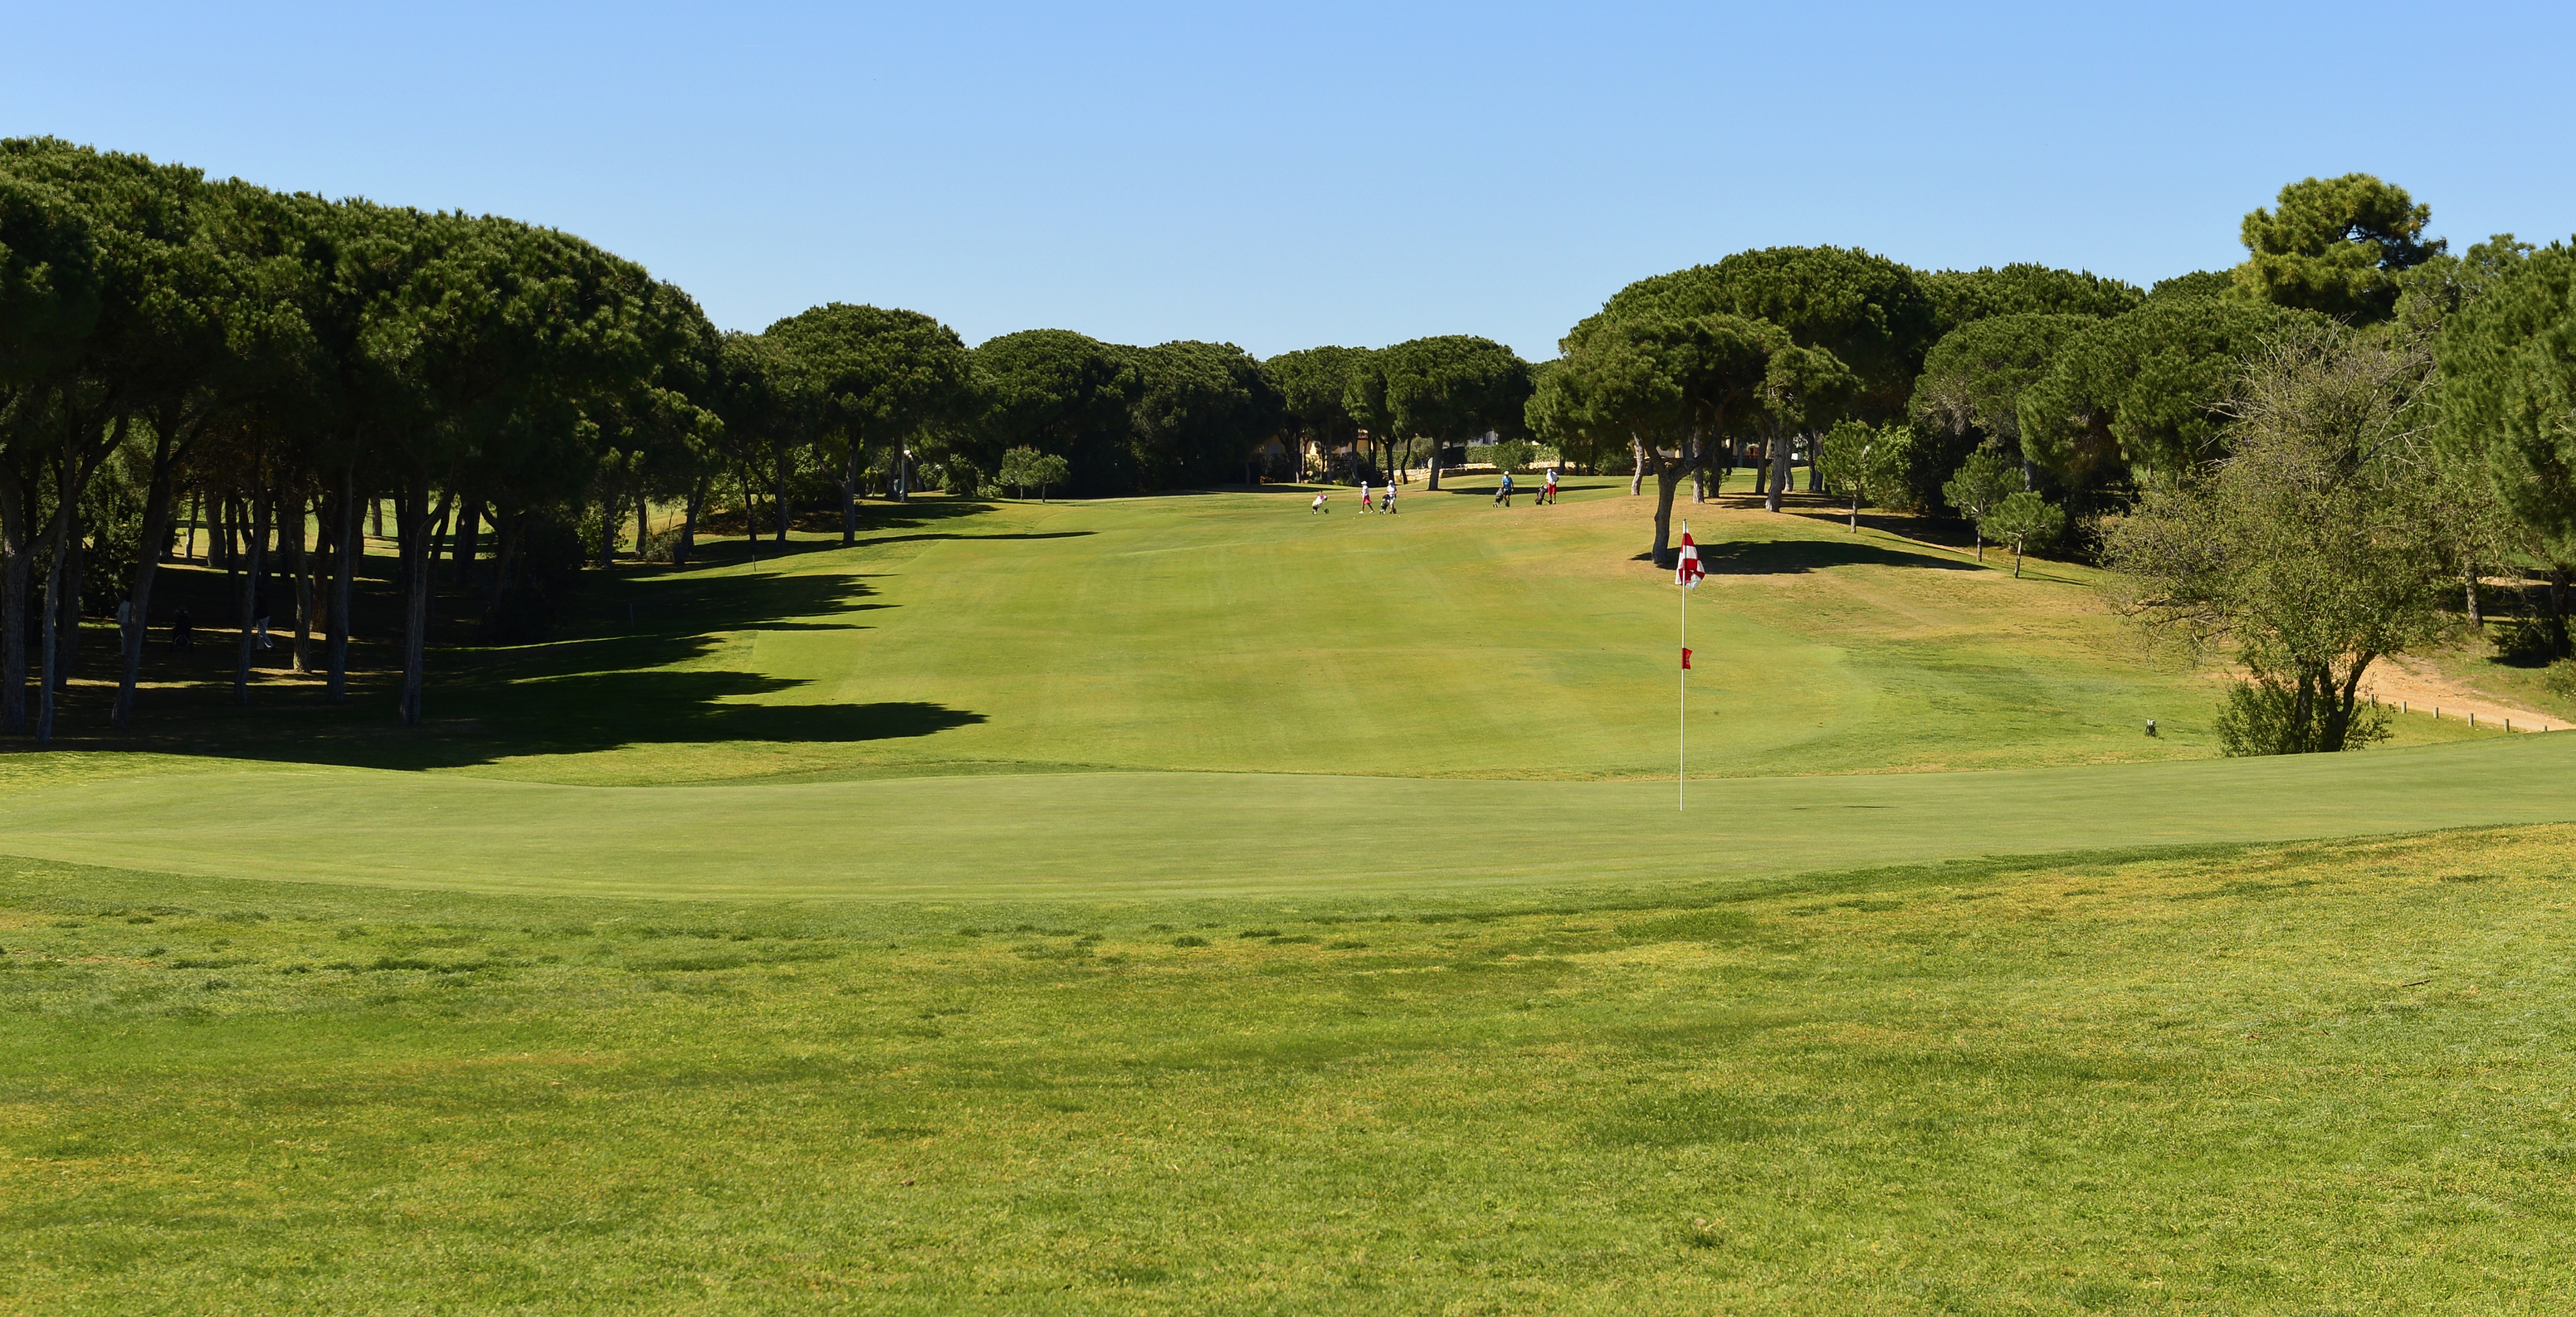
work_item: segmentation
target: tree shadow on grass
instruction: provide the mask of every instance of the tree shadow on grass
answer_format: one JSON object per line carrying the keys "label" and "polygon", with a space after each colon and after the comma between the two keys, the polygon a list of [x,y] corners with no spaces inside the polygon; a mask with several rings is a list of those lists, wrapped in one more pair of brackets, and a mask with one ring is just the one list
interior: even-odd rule
{"label": "tree shadow on grass", "polygon": [[[284,650],[263,653],[249,708],[235,705],[231,688],[232,634],[207,630],[196,655],[172,656],[157,647],[133,733],[115,734],[104,726],[113,684],[94,678],[69,691],[59,748],[149,750],[287,762],[397,769],[464,767],[529,755],[578,754],[657,744],[841,744],[920,737],[985,721],[985,715],[928,702],[792,703],[779,699],[813,683],[751,671],[760,631],[866,630],[861,624],[824,619],[892,605],[867,602],[874,590],[860,574],[818,572],[648,584],[582,620],[581,633],[529,646],[433,648],[427,675],[424,725],[401,728],[393,718],[400,674],[381,668],[352,669],[347,701],[330,705],[317,679],[283,674]],[[446,625],[451,636],[465,629],[457,618]]]}
{"label": "tree shadow on grass", "polygon": [[1977,563],[1943,557],[1932,552],[1900,549],[1871,541],[1800,540],[1724,541],[1698,546],[1703,570],[1712,575],[1764,575],[1797,574],[1843,566],[1868,565],[1963,571],[1983,571]]}

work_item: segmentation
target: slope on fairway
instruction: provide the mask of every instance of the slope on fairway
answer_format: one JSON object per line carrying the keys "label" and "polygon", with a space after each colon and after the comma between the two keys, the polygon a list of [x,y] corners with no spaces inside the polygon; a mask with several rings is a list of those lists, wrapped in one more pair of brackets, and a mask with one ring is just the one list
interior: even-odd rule
{"label": "slope on fairway", "polygon": [[204,765],[161,774],[19,784],[0,805],[0,838],[12,854],[179,873],[512,891],[687,896],[889,897],[915,899],[1380,893],[1490,884],[1733,877],[2008,853],[2343,836],[2464,826],[2576,820],[2576,736],[2552,735],[2403,751],[1993,772],[1715,780],[1694,784],[1694,807],[1678,813],[1671,782],[1476,781],[1205,773],[1043,774],[670,788],[598,788],[366,770]]}
{"label": "slope on fairway", "polygon": [[[292,742],[277,753],[579,784],[642,785],[784,776],[882,776],[1120,768],[1499,778],[1655,778],[1673,769],[1679,604],[1668,575],[1634,559],[1648,538],[1652,501],[1595,480],[1556,507],[1499,509],[1477,490],[1408,496],[1401,516],[1309,515],[1295,494],[1240,492],[1052,504],[874,506],[858,547],[816,537],[752,570],[737,541],[710,547],[732,558],[687,573],[597,576],[598,625],[551,646],[461,653],[431,688],[431,728],[398,736],[371,712],[322,753]],[[1713,567],[1691,602],[1691,769],[1726,776],[2026,766],[2211,755],[2212,681],[2144,666],[2080,569],[2045,563],[2025,577],[1879,532],[1782,514],[1735,496],[1690,510]],[[256,712],[214,751],[263,757],[244,745],[291,721]],[[2417,718],[2408,736],[2453,735]]]}

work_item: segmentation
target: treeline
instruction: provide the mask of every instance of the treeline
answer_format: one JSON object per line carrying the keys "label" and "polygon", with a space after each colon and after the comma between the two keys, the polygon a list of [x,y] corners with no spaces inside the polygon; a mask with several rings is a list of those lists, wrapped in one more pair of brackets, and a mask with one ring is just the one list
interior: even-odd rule
{"label": "treeline", "polygon": [[2097,276],[2030,265],[1924,273],[1863,251],[1824,247],[1755,250],[1629,285],[1566,335],[1527,408],[1528,427],[1575,459],[1622,445],[1659,484],[1654,550],[1668,564],[1667,529],[1675,494],[1757,446],[1773,465],[1769,506],[1779,509],[1793,450],[1815,455],[1818,476],[1857,503],[1962,516],[2019,540],[2062,527],[2087,535],[2155,486],[2184,482],[2223,463],[2256,365],[2284,343],[2347,335],[2422,363],[2420,378],[2405,382],[2407,432],[2440,438],[2420,451],[2418,479],[2446,494],[2442,531],[2412,551],[2453,580],[2474,617],[2481,575],[2527,569],[2544,578],[2542,644],[2567,653],[2566,591],[2576,554],[2576,252],[2499,237],[2456,255],[2424,233],[2431,211],[2384,181],[2361,174],[2296,182],[2242,221],[2247,260],[2232,270],[2186,274],[2145,289]]}
{"label": "treeline", "polygon": [[2495,240],[2458,257],[2423,236],[2428,210],[2367,175],[2295,184],[2244,222],[2245,264],[2138,287],[2036,265],[1925,273],[1865,252],[1826,247],[1754,250],[1622,288],[1535,366],[1486,338],[1442,335],[1376,349],[1321,347],[1260,360],[1228,343],[1119,346],[1060,329],[1007,334],[971,349],[932,316],[869,306],[821,305],[754,334],[718,333],[684,292],[575,237],[515,221],[290,194],[49,139],[0,140],[0,730],[48,736],[85,610],[118,614],[116,727],[131,720],[155,575],[179,523],[212,524],[236,574],[237,696],[247,702],[259,603],[317,635],[331,698],[346,694],[352,586],[374,510],[389,503],[401,623],[400,718],[417,722],[434,593],[461,592],[491,642],[542,634],[576,565],[607,561],[630,523],[637,548],[685,565],[716,508],[743,534],[787,536],[795,509],[833,508],[848,543],[867,492],[1123,494],[1293,473],[1299,445],[1361,446],[1380,472],[1428,462],[1488,432],[1551,442],[1568,462],[1655,477],[1657,560],[1663,562],[1675,494],[1759,449],[1778,509],[1794,452],[1852,502],[1959,515],[2023,541],[2127,505],[2149,487],[2226,456],[2230,401],[2263,346],[2304,325],[2437,343],[2446,466],[2461,503],[2442,561],[2475,591],[2480,568],[2527,560],[2555,573],[2556,644],[2563,648],[2566,565],[2576,558],[2566,251]]}
{"label": "treeline", "polygon": [[[609,560],[630,517],[637,545],[685,565],[713,506],[738,507],[742,533],[787,535],[794,511],[829,489],[847,542],[871,488],[900,500],[921,486],[985,495],[1032,476],[1086,496],[1204,485],[1251,478],[1274,437],[1402,433],[1453,439],[1517,423],[1529,367],[1491,341],[1437,337],[1370,354],[1328,348],[1261,363],[1231,344],[1113,345],[1060,329],[1005,335],[970,351],[949,327],[916,312],[832,303],[750,334],[718,333],[686,293],[580,238],[511,220],[278,193],[178,166],[48,139],[0,140],[0,630],[0,730],[49,737],[86,611],[118,614],[115,726],[130,725],[157,570],[182,523],[208,527],[237,590],[236,697],[249,701],[255,617],[292,619],[298,669],[314,632],[332,700],[346,696],[352,590],[366,535],[390,502],[402,633],[399,718],[417,723],[434,593],[467,591],[484,640],[509,642],[542,634],[572,566]],[[678,509],[677,525],[655,534],[650,508]]]}

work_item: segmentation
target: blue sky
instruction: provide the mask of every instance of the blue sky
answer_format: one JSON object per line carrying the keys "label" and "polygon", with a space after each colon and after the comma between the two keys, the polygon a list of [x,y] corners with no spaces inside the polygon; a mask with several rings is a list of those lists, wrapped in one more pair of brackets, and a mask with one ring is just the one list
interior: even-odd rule
{"label": "blue sky", "polygon": [[2458,244],[2504,229],[2544,241],[2576,231],[2576,179],[2561,136],[2576,6],[1926,5],[660,6],[40,5],[13,0],[0,21],[15,51],[0,87],[0,135],[52,134],[296,190],[512,216],[581,234],[690,289],[720,326],[751,329],[823,300],[906,306],[941,316],[972,342],[1015,329],[1064,326],[1116,341],[1229,340],[1262,355],[1327,342],[1375,345],[1429,333],[1485,333],[1535,357],[1627,280],[1770,244],[1857,244],[1927,269],[2036,260],[2143,282],[2238,260],[2237,220],[2294,178],[2367,170],[2407,186]]}

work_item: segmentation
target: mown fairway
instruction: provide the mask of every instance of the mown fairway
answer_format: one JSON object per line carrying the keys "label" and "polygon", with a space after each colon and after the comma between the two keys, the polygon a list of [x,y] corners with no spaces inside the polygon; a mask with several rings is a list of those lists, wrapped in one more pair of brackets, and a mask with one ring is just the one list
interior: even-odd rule
{"label": "mown fairway", "polygon": [[[873,507],[859,548],[817,534],[753,565],[737,540],[709,545],[716,566],[603,581],[562,641],[513,651],[450,651],[432,677],[427,728],[397,734],[384,693],[327,711],[311,689],[280,680],[243,716],[229,712],[230,646],[210,643],[193,666],[155,674],[208,685],[155,694],[191,710],[170,744],[193,752],[465,771],[481,776],[592,784],[1118,769],[1555,779],[1663,777],[1673,772],[1680,606],[1668,575],[1633,559],[1647,542],[1651,500],[1625,497],[1624,482],[1585,481],[1558,507],[1498,509],[1474,481],[1451,493],[1411,492],[1399,516],[1309,515],[1293,489],[1084,503]],[[1713,574],[1692,600],[1691,772],[1719,776],[2000,768],[2209,756],[2217,685],[2208,674],[2154,670],[2094,597],[2092,572],[2041,562],[2016,581],[1999,551],[1980,569],[1963,554],[1816,516],[1762,514],[1741,492],[1694,511]],[[65,724],[76,738],[103,724],[104,688],[76,690]],[[2462,738],[2465,727],[2407,719],[2398,744]]]}
{"label": "mown fairway", "polygon": [[[442,654],[423,729],[397,731],[377,689],[336,710],[282,676],[230,711],[219,645],[188,668],[158,656],[136,746],[1,757],[0,874],[0,1311],[69,1311],[2559,1311],[2570,1305],[2567,913],[2576,846],[2576,735],[2502,737],[2415,717],[2387,750],[2260,761],[2212,757],[2213,678],[2147,668],[2073,567],[2009,565],[1815,518],[1695,509],[1715,572],[1692,603],[1691,808],[1674,810],[1676,591],[1635,554],[1648,506],[1603,481],[1556,508],[1492,509],[1480,492],[1410,496],[1399,518],[1308,517],[1297,493],[873,511],[865,544],[608,577],[554,644]],[[68,699],[69,742],[98,748],[99,688]]]}

